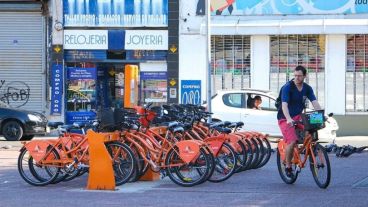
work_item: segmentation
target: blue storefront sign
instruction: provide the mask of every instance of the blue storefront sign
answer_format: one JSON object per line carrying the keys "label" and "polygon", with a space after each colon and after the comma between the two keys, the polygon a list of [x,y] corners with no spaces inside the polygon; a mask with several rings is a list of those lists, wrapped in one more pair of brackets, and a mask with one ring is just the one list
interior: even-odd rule
{"label": "blue storefront sign", "polygon": [[109,30],[108,33],[108,49],[111,50],[122,50],[124,49],[125,37],[125,30]]}
{"label": "blue storefront sign", "polygon": [[64,50],[65,61],[70,62],[89,61],[102,61],[107,59],[107,54],[105,50]]}
{"label": "blue storefront sign", "polygon": [[128,50],[126,53],[126,59],[129,60],[166,60],[167,56],[167,51],[153,50]]}
{"label": "blue storefront sign", "polygon": [[182,80],[181,83],[181,103],[184,104],[193,104],[197,105],[201,104],[201,80]]}
{"label": "blue storefront sign", "polygon": [[63,0],[64,20],[64,25],[70,27],[81,27],[79,26],[94,27],[121,26],[138,27],[147,26],[166,27],[168,23],[167,13],[168,15],[168,0]]}
{"label": "blue storefront sign", "polygon": [[67,76],[68,80],[72,80],[87,79],[96,79],[97,76],[96,72],[96,68],[79,68],[71,67],[66,71],[68,71]]}
{"label": "blue storefront sign", "polygon": [[140,72],[140,79],[143,80],[166,80],[167,78],[167,72]]}
{"label": "blue storefront sign", "polygon": [[96,113],[94,112],[90,111],[88,112],[66,112],[66,116],[65,119],[67,124],[71,124],[75,122],[80,122],[84,123],[92,121],[96,119]]}
{"label": "blue storefront sign", "polygon": [[[316,14],[320,15],[329,14],[351,14],[368,13],[368,0],[262,0],[264,1],[256,0],[211,0],[212,15],[282,15]],[[203,5],[204,0],[198,0],[197,9],[197,14],[202,15]]]}
{"label": "blue storefront sign", "polygon": [[63,85],[63,65],[59,64],[60,65],[54,64],[52,65],[51,74],[51,110],[50,115],[61,115],[62,111],[62,105]]}

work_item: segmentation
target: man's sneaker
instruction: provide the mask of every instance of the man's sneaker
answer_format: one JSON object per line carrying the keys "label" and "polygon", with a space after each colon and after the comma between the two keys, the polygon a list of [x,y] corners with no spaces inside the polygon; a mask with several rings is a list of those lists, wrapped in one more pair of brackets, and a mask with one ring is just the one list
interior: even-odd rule
{"label": "man's sneaker", "polygon": [[287,177],[292,178],[294,177],[293,171],[291,167],[286,167],[285,169],[286,175]]}

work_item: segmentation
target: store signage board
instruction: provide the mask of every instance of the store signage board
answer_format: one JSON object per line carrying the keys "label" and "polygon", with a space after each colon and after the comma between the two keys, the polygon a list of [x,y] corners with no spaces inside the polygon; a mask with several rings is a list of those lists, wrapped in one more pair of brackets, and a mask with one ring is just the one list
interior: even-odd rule
{"label": "store signage board", "polygon": [[166,60],[168,52],[167,51],[157,50],[130,50],[126,51],[126,59],[129,60]]}
{"label": "store signage board", "polygon": [[181,103],[184,104],[193,104],[197,105],[201,104],[201,80],[181,80]]}
{"label": "store signage board", "polygon": [[97,74],[96,68],[83,68],[69,67],[67,71],[68,79],[69,80],[81,80],[96,79],[97,75],[96,72]]}
{"label": "store signage board", "polygon": [[167,72],[140,72],[140,76],[141,80],[167,80]]}
{"label": "store signage board", "polygon": [[106,30],[64,30],[64,49],[69,50],[107,50],[108,48],[108,31]]}
{"label": "store signage board", "polygon": [[68,27],[122,27],[120,26],[129,27],[140,27],[144,26],[157,27],[167,27],[168,23],[168,0],[101,0],[63,0],[63,7],[64,25]]}
{"label": "store signage board", "polygon": [[61,115],[62,111],[62,106],[63,86],[63,65],[61,64],[53,64],[51,70],[51,108],[50,115]]}
{"label": "store signage board", "polygon": [[125,39],[125,49],[128,50],[168,50],[168,31],[166,30],[126,30]]}
{"label": "store signage board", "polygon": [[87,123],[96,119],[96,113],[92,111],[84,112],[73,112],[68,111],[65,115],[66,123],[69,124],[73,124],[74,122],[78,122]]}

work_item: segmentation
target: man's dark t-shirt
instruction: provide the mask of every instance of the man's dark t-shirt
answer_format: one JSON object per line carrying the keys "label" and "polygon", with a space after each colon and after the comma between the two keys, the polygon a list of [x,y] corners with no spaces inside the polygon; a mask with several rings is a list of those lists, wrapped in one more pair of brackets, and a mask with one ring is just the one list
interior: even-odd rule
{"label": "man's dark t-shirt", "polygon": [[[291,117],[297,116],[297,115],[301,114],[304,108],[306,99],[307,97],[311,102],[315,100],[316,100],[316,98],[313,90],[311,86],[310,87],[307,83],[303,83],[303,87],[301,91],[298,90],[294,83],[287,82],[282,89],[281,96],[281,102],[287,102],[289,111]],[[282,107],[280,107],[278,111],[277,118],[278,120],[282,119],[286,119],[282,111]]]}

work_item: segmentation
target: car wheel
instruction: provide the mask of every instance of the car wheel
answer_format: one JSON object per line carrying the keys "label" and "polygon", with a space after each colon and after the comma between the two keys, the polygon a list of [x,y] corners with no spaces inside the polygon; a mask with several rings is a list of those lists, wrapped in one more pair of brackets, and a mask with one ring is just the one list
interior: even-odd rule
{"label": "car wheel", "polygon": [[11,141],[16,141],[20,140],[23,135],[23,129],[20,123],[16,121],[9,121],[5,123],[2,128],[2,133],[6,140]]}
{"label": "car wheel", "polygon": [[22,141],[26,141],[30,140],[35,136],[33,135],[24,135],[21,139]]}

